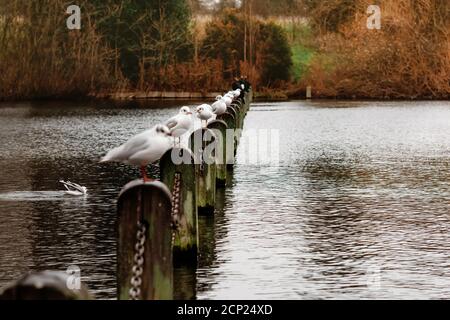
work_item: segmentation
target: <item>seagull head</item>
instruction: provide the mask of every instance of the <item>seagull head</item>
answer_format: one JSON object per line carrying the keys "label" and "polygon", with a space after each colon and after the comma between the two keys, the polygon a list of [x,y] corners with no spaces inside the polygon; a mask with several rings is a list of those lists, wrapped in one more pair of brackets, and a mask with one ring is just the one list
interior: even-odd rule
{"label": "seagull head", "polygon": [[217,102],[218,101],[222,100],[223,96],[222,95],[218,95],[216,98]]}
{"label": "seagull head", "polygon": [[170,129],[166,126],[162,125],[158,125],[157,124],[156,129],[157,134],[165,135],[166,136],[170,136],[171,134]]}
{"label": "seagull head", "polygon": [[203,113],[205,109],[204,108],[202,104],[200,107],[199,105],[196,109],[196,112],[199,114]]}
{"label": "seagull head", "polygon": [[192,113],[189,107],[185,106],[181,108],[180,113],[180,114],[187,115],[192,115]]}

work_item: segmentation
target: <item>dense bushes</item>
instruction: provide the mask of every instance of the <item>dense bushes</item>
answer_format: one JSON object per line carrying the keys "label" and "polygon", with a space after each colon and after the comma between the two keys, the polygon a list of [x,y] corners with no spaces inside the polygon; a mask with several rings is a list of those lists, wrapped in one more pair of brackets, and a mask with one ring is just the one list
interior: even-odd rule
{"label": "dense bushes", "polygon": [[[82,31],[69,31],[66,27],[66,8],[71,2],[67,0],[0,0],[0,99],[19,99],[39,97],[62,97],[79,96],[106,91],[128,90],[219,91],[226,89],[234,76],[247,75],[256,88],[304,92],[304,87],[312,85],[315,96],[330,97],[393,98],[448,98],[450,94],[450,2],[446,0],[395,0],[378,1],[360,0],[284,0],[244,1],[241,10],[225,10],[220,14],[204,17],[192,17],[188,4],[191,0],[155,0],[142,2],[127,0],[79,0],[78,4],[82,9]],[[366,26],[368,5],[381,3],[382,17],[382,30],[368,30]],[[272,18],[273,23],[254,17],[250,12],[265,16],[275,13],[286,14],[281,18]],[[295,14],[295,8],[308,18],[288,17]]]}
{"label": "dense bushes", "polygon": [[72,96],[85,95],[92,91],[99,91],[112,85],[109,62],[111,52],[103,45],[102,40],[97,32],[93,23],[86,19],[83,26],[83,32],[75,31],[67,32],[64,14],[68,5],[67,1],[57,0],[27,1],[1,1],[0,30],[0,99],[18,99],[39,97]]}
{"label": "dense bushes", "polygon": [[[310,68],[309,76],[304,79],[303,85],[312,85],[317,95],[332,97],[397,98],[413,98],[448,99],[450,95],[450,57],[449,53],[450,41],[449,35],[450,25],[450,3],[445,0],[430,0],[412,1],[408,0],[384,1],[382,7],[382,30],[368,30],[366,26],[367,16],[365,10],[372,1],[354,0],[352,8],[356,8],[351,16],[336,24],[336,32],[317,33],[318,52]],[[329,6],[334,7],[330,3],[338,4],[344,0],[327,1]],[[325,12],[323,7],[320,12]]]}
{"label": "dense bushes", "polygon": [[276,86],[290,79],[292,63],[292,56],[290,47],[284,30],[279,26],[273,23],[267,23],[257,20],[250,21],[244,16],[233,10],[231,11],[226,11],[223,16],[210,22],[206,27],[206,36],[203,42],[201,51],[204,56],[211,58],[218,58],[222,60],[224,64],[223,71],[225,79],[231,80],[233,76],[244,74],[248,75],[255,86],[259,85],[266,86]]}

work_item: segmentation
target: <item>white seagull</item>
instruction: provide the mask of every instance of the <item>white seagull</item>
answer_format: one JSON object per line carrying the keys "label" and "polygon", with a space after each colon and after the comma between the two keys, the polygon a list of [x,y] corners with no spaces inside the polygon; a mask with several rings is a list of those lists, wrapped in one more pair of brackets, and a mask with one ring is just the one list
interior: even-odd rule
{"label": "white seagull", "polygon": [[228,108],[229,107],[230,107],[233,102],[233,96],[228,93],[222,98],[224,100]]}
{"label": "white seagull", "polygon": [[233,99],[228,95],[222,96],[220,95],[216,97],[217,102],[218,101],[223,100],[221,101],[225,102],[226,106],[229,107],[232,103]]}
{"label": "white seagull", "polygon": [[184,106],[180,110],[179,114],[166,121],[165,126],[170,129],[170,133],[174,138],[179,138],[179,145],[181,141],[180,137],[186,133],[191,130],[193,124],[192,113],[189,107]]}
{"label": "white seagull", "polygon": [[[214,115],[213,111],[211,106],[207,104],[202,104],[204,105],[201,105],[196,108],[197,116],[202,122],[202,124],[203,126],[203,123],[205,128],[207,126],[208,120],[210,120]],[[203,122],[205,122],[205,125],[204,123]]]}
{"label": "white seagull", "polygon": [[151,181],[147,176],[146,169],[147,165],[154,163],[159,160],[166,152],[172,148],[172,142],[170,138],[170,131],[166,126],[158,125],[153,128],[145,131],[135,136],[124,144],[110,151],[101,161],[101,163],[110,162],[117,162],[131,165],[140,166],[142,177],[144,182]]}
{"label": "white seagull", "polygon": [[66,194],[74,196],[80,196],[87,195],[87,188],[78,184],[70,182],[71,181],[65,181],[61,180],[60,183],[64,185],[66,189]]}
{"label": "white seagull", "polygon": [[212,109],[213,113],[219,116],[227,112],[227,105],[226,103],[221,96],[219,96],[215,99],[218,100],[212,105]]}

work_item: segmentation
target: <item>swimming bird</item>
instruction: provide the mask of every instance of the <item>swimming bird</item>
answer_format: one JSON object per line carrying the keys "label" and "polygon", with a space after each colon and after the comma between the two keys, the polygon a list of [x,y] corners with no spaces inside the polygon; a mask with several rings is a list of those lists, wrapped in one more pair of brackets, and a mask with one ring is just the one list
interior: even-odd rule
{"label": "swimming bird", "polygon": [[211,106],[212,108],[213,113],[219,116],[227,112],[227,105],[225,101],[222,98],[222,96],[218,96],[216,99],[217,101]]}
{"label": "swimming bird", "polygon": [[133,137],[124,144],[112,150],[100,161],[101,163],[110,162],[117,162],[131,165],[140,166],[142,178],[143,178],[144,182],[151,181],[147,176],[146,167],[150,164],[154,163],[160,159],[173,145],[170,138],[171,134],[169,128],[163,125],[158,125],[153,128],[145,131]]}
{"label": "swimming bird", "polygon": [[203,104],[203,105],[198,106],[196,110],[197,114],[197,116],[202,122],[202,126],[203,124],[203,122],[205,122],[204,127],[206,127],[208,122],[214,115],[213,111],[211,106],[207,104]]}
{"label": "swimming bird", "polygon": [[180,111],[177,115],[166,121],[165,125],[170,131],[171,136],[178,139],[179,145],[181,142],[181,136],[191,130],[193,124],[192,113],[189,107],[183,106]]}
{"label": "swimming bird", "polygon": [[78,184],[70,182],[71,181],[65,181],[61,180],[60,183],[61,183],[65,186],[66,190],[66,194],[74,196],[80,196],[87,195],[87,188]]}

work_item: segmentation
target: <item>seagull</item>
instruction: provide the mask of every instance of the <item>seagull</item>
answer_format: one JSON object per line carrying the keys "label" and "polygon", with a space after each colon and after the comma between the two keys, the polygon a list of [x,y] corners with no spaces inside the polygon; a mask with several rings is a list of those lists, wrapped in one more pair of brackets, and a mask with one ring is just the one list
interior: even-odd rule
{"label": "seagull", "polygon": [[241,93],[241,89],[236,89],[238,90],[233,91],[234,98],[237,99],[239,96],[240,98]]}
{"label": "seagull", "polygon": [[171,134],[169,128],[163,125],[158,125],[153,128],[145,131],[135,136],[122,145],[112,150],[100,161],[101,163],[110,162],[117,162],[131,165],[140,166],[142,178],[143,178],[144,182],[153,181],[147,177],[146,169],[147,165],[154,163],[159,160],[166,152],[172,148],[172,140],[169,138]]}
{"label": "seagull", "polygon": [[206,122],[204,126],[205,127],[207,126],[208,120],[212,118],[214,115],[213,111],[211,106],[207,104],[203,104],[203,105],[198,106],[196,110],[197,114],[197,117],[203,122],[201,123]]}
{"label": "seagull", "polygon": [[166,121],[165,125],[170,131],[171,137],[178,138],[179,145],[181,142],[181,136],[188,132],[191,128],[193,124],[192,113],[189,107],[184,106],[180,110],[179,114]]}
{"label": "seagull", "polygon": [[230,106],[232,102],[232,98],[231,97],[227,95],[223,96],[220,95],[216,97],[217,102],[218,101],[223,100],[227,107],[229,107]]}
{"label": "seagull", "polygon": [[231,96],[228,92],[222,99],[224,100],[228,108],[229,107],[230,107],[233,102],[233,96]]}
{"label": "seagull", "polygon": [[225,101],[223,100],[222,96],[218,96],[216,99],[217,101],[212,105],[212,109],[213,113],[219,116],[227,112],[227,105]]}
{"label": "seagull", "polygon": [[78,184],[70,182],[71,181],[65,181],[61,180],[60,183],[64,185],[67,190],[66,189],[66,194],[74,196],[80,196],[87,195],[87,188]]}

